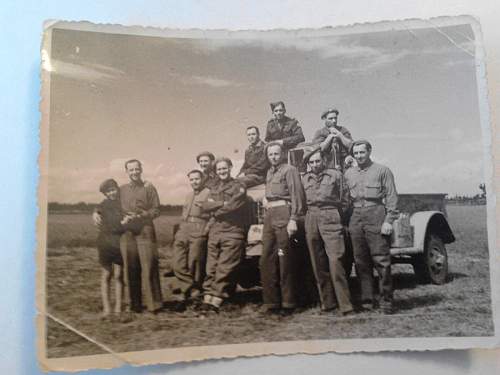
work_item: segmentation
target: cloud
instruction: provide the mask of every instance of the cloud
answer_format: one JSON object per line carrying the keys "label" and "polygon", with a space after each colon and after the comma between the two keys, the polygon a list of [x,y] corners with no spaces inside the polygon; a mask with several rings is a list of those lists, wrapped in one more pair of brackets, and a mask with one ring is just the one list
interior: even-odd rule
{"label": "cloud", "polygon": [[223,79],[212,76],[190,75],[183,75],[176,73],[169,72],[169,76],[177,79],[186,85],[193,85],[208,86],[214,88],[237,87],[241,86],[244,84],[235,81]]}
{"label": "cloud", "polygon": [[427,139],[434,140],[436,139],[436,136],[432,134],[426,133],[408,133],[404,134],[395,132],[385,132],[383,133],[378,133],[371,138],[375,139],[396,140],[423,140]]}
{"label": "cloud", "polygon": [[46,50],[42,50],[42,65],[43,69],[53,74],[84,81],[107,81],[119,79],[125,77],[125,73],[121,70],[100,64],[88,63],[83,64],[78,62],[76,59],[72,62],[64,61],[50,58]]}

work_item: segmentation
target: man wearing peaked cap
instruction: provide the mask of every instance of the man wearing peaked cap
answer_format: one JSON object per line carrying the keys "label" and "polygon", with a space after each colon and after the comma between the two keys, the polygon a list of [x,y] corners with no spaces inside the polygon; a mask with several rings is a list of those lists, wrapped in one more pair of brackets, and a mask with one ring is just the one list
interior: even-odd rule
{"label": "man wearing peaked cap", "polygon": [[320,147],[327,160],[327,167],[338,169],[342,171],[345,169],[346,158],[349,159],[349,148],[352,142],[352,137],[350,131],[345,127],[338,125],[338,121],[339,111],[335,108],[330,108],[322,112],[321,117],[325,125],[324,127],[316,131],[312,141],[313,144],[318,144]]}

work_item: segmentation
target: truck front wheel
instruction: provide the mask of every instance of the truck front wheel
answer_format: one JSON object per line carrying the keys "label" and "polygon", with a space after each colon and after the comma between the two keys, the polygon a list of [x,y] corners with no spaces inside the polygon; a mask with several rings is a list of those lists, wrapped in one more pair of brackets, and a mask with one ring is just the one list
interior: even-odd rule
{"label": "truck front wheel", "polygon": [[446,283],[448,276],[448,255],[444,244],[441,238],[435,234],[431,234],[428,238],[425,245],[424,253],[414,257],[413,267],[417,277],[420,282],[425,283],[431,282],[440,285]]}

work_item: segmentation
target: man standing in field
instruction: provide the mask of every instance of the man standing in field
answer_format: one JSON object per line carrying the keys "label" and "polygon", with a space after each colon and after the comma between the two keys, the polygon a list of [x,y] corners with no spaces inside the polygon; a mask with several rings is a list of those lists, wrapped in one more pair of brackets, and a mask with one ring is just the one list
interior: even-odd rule
{"label": "man standing in field", "polygon": [[305,195],[298,170],[292,166],[283,162],[283,145],[272,141],[267,147],[267,155],[271,166],[267,173],[264,206],[266,210],[263,231],[263,249],[260,261],[261,278],[263,289],[264,312],[273,313],[285,312],[289,313],[296,307],[295,282],[295,266],[294,256],[290,243],[297,230],[297,221],[305,210]]}
{"label": "man standing in field", "polygon": [[206,226],[209,218],[209,214],[203,212],[200,206],[208,200],[210,190],[204,186],[203,173],[199,170],[192,170],[187,174],[191,186],[193,190],[186,198],[182,213],[182,218],[179,229],[175,235],[173,250],[173,269],[180,288],[182,301],[186,301],[189,297],[195,298],[201,295],[203,280],[205,276],[206,253],[207,237]]}
{"label": "man standing in field", "polygon": [[344,315],[352,313],[353,309],[346,273],[343,266],[343,259],[345,255],[345,247],[341,214],[349,205],[349,197],[347,189],[343,185],[343,177],[341,172],[335,169],[325,169],[326,161],[320,148],[311,151],[304,156],[304,162],[308,164],[310,171],[303,176],[302,180],[306,195],[307,203],[307,211],[305,223],[306,238],[321,303],[321,310],[326,311],[333,311],[338,305],[340,312]]}
{"label": "man standing in field", "polygon": [[353,141],[351,134],[348,129],[342,126],[338,125],[338,119],[339,111],[334,108],[325,110],[320,117],[325,123],[324,127],[316,131],[312,141],[313,144],[319,144],[321,150],[327,161],[327,168],[336,169],[343,171],[345,166],[345,161],[349,156],[349,149]]}
{"label": "man standing in field", "polygon": [[298,124],[298,121],[285,115],[286,111],[284,102],[278,101],[270,104],[271,109],[274,117],[267,122],[265,141],[268,142],[276,142],[282,146],[282,156],[286,158],[288,150],[294,148],[300,143],[305,141],[305,139],[301,128]]}
{"label": "man standing in field", "polygon": [[[148,311],[155,313],[161,309],[163,303],[159,276],[158,261],[158,253],[156,241],[156,235],[153,220],[160,215],[160,204],[158,194],[154,186],[150,183],[145,184],[142,178],[142,165],[139,160],[133,159],[125,162],[125,168],[130,180],[128,184],[120,186],[120,199],[122,210],[128,222],[127,226],[128,230],[121,236],[120,247],[123,259],[125,280],[128,284],[130,304],[130,309],[135,312],[142,312],[142,290],[144,288],[145,300]],[[94,220],[97,225],[101,225],[102,219],[100,213],[94,213]]]}
{"label": "man standing in field", "polygon": [[214,154],[208,151],[203,151],[197,155],[196,160],[200,168],[203,173],[204,181],[204,186],[210,189],[215,186],[218,182],[218,178],[214,170],[214,164],[215,158]]}
{"label": "man standing in field", "polygon": [[208,246],[206,272],[206,278],[203,286],[204,290],[204,306],[217,311],[225,300],[234,292],[237,280],[237,269],[243,258],[246,233],[245,228],[245,217],[246,189],[241,183],[231,177],[232,161],[225,157],[217,159],[215,163],[216,172],[220,182],[211,189],[208,200],[200,205],[204,211],[211,214],[214,219],[208,234]]}
{"label": "man standing in field", "polygon": [[250,144],[248,148],[245,152],[245,160],[236,178],[248,188],[264,183],[269,164],[265,151],[265,143],[260,138],[260,133],[258,127],[254,126],[249,126],[246,131],[247,137]]}
{"label": "man standing in field", "polygon": [[398,198],[393,175],[389,168],[380,164],[373,162],[370,158],[372,147],[368,141],[360,140],[353,143],[351,147],[351,152],[359,166],[347,170],[345,176],[354,206],[349,226],[353,246],[356,268],[361,285],[361,298],[363,309],[373,309],[376,303],[374,299],[373,268],[374,266],[379,276],[380,306],[384,312],[390,314],[393,310],[393,289],[391,271],[390,238],[393,229],[392,224],[398,215],[397,208]]}

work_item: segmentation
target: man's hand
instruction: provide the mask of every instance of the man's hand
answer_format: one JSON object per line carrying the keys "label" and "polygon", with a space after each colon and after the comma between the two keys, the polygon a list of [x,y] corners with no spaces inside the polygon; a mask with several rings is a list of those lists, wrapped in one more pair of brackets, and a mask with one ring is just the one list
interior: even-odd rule
{"label": "man's hand", "polygon": [[355,159],[350,155],[346,156],[346,157],[344,161],[344,168],[347,169],[353,166],[355,162]]}
{"label": "man's hand", "polygon": [[289,222],[287,226],[287,232],[289,236],[290,237],[291,237],[296,233],[298,228],[297,229],[297,224],[295,220],[289,220]]}
{"label": "man's hand", "polygon": [[264,196],[262,199],[262,204],[264,209],[267,209],[268,201],[266,197]]}
{"label": "man's hand", "polygon": [[92,219],[94,223],[95,226],[100,227],[102,226],[102,215],[98,212],[94,212],[92,215]]}
{"label": "man's hand", "polygon": [[333,126],[329,128],[330,134],[335,137],[335,138],[340,137],[341,133],[334,127]]}
{"label": "man's hand", "polygon": [[386,235],[391,235],[391,234],[393,230],[392,224],[388,223],[389,222],[384,222],[381,228],[381,234]]}

